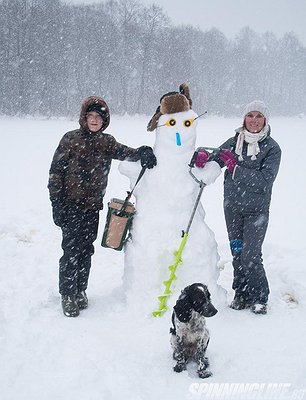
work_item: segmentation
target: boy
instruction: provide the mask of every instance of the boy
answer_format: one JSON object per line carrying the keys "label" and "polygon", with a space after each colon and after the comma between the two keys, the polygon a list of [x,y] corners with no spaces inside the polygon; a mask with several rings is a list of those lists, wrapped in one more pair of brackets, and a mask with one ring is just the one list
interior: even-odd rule
{"label": "boy", "polygon": [[62,244],[63,254],[59,262],[59,291],[62,297],[62,306],[64,315],[72,317],[78,316],[80,310],[87,308],[88,304],[86,292],[91,264],[91,257],[94,253],[93,243],[97,236],[99,217],[99,212],[103,207],[103,198],[105,194],[112,159],[135,161],[140,160],[142,167],[153,168],[156,164],[156,159],[151,148],[147,146],[134,149],[117,142],[114,137],[104,132],[110,122],[109,108],[103,98],[96,96],[90,96],[83,101],[79,120],[80,128],[66,133],[61,140],[55,152],[50,170],[48,186],[52,205],[54,223],[62,229]]}

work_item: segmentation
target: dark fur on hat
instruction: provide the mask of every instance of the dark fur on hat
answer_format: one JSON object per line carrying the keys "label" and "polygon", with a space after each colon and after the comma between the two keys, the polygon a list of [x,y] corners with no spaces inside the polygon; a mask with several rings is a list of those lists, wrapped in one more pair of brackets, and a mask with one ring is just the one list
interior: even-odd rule
{"label": "dark fur on hat", "polygon": [[160,101],[160,105],[157,109],[155,113],[149,122],[147,127],[147,131],[154,131],[158,125],[158,121],[161,115],[166,114],[170,114],[187,111],[191,109],[192,105],[192,101],[190,97],[190,93],[188,85],[186,83],[182,83],[179,87],[179,92],[171,92],[167,93],[161,97]]}

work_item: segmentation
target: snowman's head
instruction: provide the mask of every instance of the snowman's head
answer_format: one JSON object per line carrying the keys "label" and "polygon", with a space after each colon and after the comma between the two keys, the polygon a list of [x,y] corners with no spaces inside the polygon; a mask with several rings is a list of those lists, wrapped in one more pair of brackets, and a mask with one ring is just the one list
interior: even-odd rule
{"label": "snowman's head", "polygon": [[151,131],[156,130],[156,136],[155,149],[161,149],[162,146],[167,149],[176,149],[177,152],[183,152],[194,148],[196,137],[197,114],[191,109],[192,103],[190,96],[189,87],[185,84],[181,84],[179,88],[179,92],[170,92],[162,96],[160,100],[160,105],[151,119],[146,130]]}
{"label": "snowman's head", "polygon": [[172,151],[181,152],[188,151],[194,148],[196,140],[196,131],[197,119],[196,121],[197,114],[192,110],[185,111],[171,114],[167,114],[161,115],[159,119],[158,124],[156,131],[156,138],[155,147],[159,147],[161,146],[168,149],[172,149]]}

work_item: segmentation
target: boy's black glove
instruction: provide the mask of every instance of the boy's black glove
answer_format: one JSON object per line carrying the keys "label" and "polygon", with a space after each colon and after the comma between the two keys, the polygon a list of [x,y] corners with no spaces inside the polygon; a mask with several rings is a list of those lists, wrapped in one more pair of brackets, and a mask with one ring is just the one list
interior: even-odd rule
{"label": "boy's black glove", "polygon": [[53,217],[54,222],[57,226],[62,227],[65,222],[65,205],[62,199],[53,199],[55,200],[51,200],[52,205]]}
{"label": "boy's black glove", "polygon": [[141,166],[146,168],[151,169],[155,166],[156,166],[157,162],[156,158],[151,147],[147,146],[141,146],[139,149],[140,156]]}

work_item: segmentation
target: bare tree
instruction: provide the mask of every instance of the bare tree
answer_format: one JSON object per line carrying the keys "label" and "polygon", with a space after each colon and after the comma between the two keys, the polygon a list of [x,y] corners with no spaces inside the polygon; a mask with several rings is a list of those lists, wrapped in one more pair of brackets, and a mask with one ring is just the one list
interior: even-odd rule
{"label": "bare tree", "polygon": [[154,88],[154,74],[157,81],[159,77],[158,70],[158,66],[159,58],[156,44],[161,40],[163,31],[169,23],[169,19],[164,13],[161,7],[159,7],[154,4],[143,9],[141,13],[141,18],[142,34],[139,40],[141,45],[140,50],[140,60],[139,62],[141,66],[140,73],[139,94],[136,108],[136,112],[142,113],[148,110],[147,96],[144,94],[151,92],[152,87]]}
{"label": "bare tree", "polygon": [[306,49],[292,31],[279,40],[270,32],[261,35],[246,27],[242,29],[234,40],[228,40],[223,33],[214,28],[205,32],[192,26],[173,26],[161,7],[154,5],[146,7],[136,0],[108,0],[101,3],[86,5],[74,5],[57,0],[0,0],[0,114],[10,114],[74,115],[78,112],[80,100],[89,94],[99,94],[105,97],[114,113],[152,113],[158,104],[160,96],[166,92],[178,89],[179,84],[185,81],[190,85],[195,109],[201,111],[208,110],[210,114],[231,115],[239,113],[243,105],[256,97],[266,100],[274,113],[291,115],[306,112]]}

